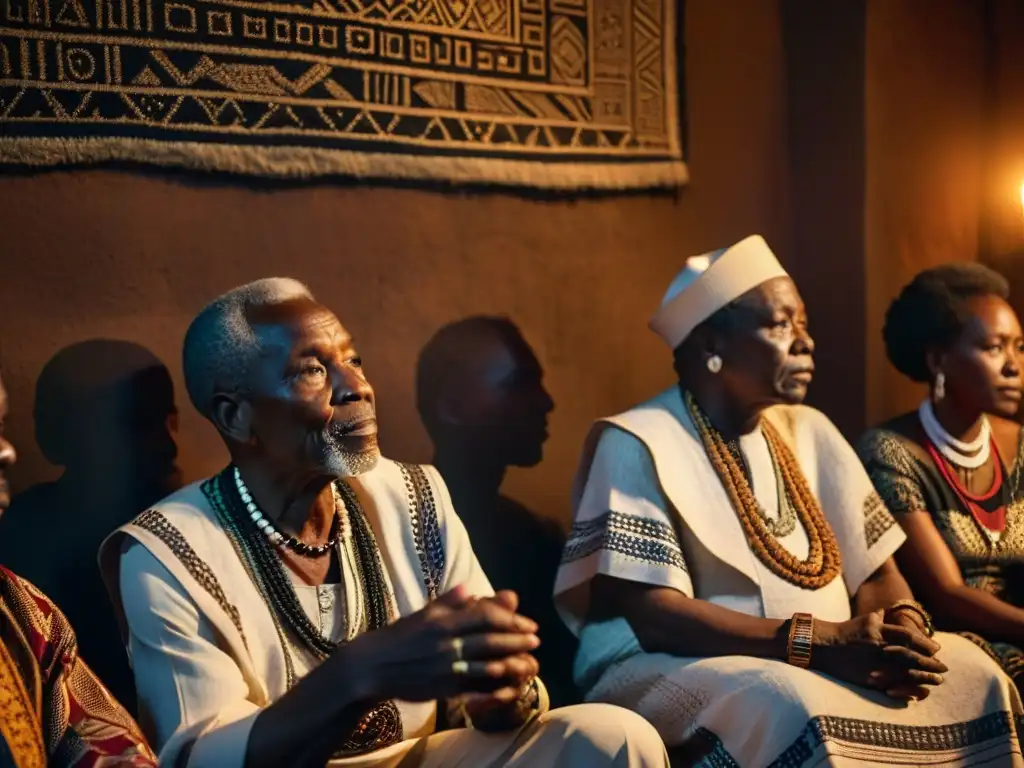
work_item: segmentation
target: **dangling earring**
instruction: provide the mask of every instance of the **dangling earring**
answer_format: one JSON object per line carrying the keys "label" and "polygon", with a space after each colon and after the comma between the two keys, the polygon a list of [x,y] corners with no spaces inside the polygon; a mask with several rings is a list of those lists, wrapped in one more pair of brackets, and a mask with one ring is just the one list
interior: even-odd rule
{"label": "dangling earring", "polygon": [[937,373],[934,384],[933,393],[933,398],[935,402],[941,401],[945,396],[945,374],[941,371]]}
{"label": "dangling earring", "polygon": [[720,372],[722,368],[723,362],[721,357],[717,355],[712,355],[707,360],[706,364],[708,369],[712,374],[716,374]]}

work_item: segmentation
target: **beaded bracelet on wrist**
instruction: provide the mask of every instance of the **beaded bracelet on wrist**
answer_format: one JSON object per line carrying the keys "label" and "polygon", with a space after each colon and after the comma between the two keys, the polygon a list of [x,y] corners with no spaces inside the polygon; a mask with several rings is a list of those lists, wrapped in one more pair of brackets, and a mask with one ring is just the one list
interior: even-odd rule
{"label": "beaded bracelet on wrist", "polygon": [[810,667],[812,654],[814,621],[812,614],[802,613],[795,613],[791,619],[787,645],[787,663],[805,669]]}
{"label": "beaded bracelet on wrist", "polygon": [[924,628],[925,633],[928,637],[932,637],[935,632],[933,621],[931,616],[923,606],[913,599],[904,599],[896,602],[887,609],[886,613],[893,613],[899,611],[908,611],[915,614],[920,618]]}

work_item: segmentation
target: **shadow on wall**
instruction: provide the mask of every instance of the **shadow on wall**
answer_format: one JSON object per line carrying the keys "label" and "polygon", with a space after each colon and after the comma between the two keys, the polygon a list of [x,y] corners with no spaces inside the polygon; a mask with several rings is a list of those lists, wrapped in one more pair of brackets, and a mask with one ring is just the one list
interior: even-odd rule
{"label": "shadow on wall", "polygon": [[177,417],[172,379],[166,366],[149,350],[128,341],[98,339],[77,343],[58,352],[45,366],[37,382],[34,415],[37,442],[48,461],[65,469],[57,481],[35,485],[15,497],[8,512],[0,519],[0,561],[44,591],[68,617],[77,634],[82,656],[130,712],[135,710],[134,684],[112,609],[97,566],[97,551],[105,536],[181,485],[175,440]]}
{"label": "shadow on wall", "polygon": [[456,511],[465,526],[478,559],[495,589],[511,589],[519,595],[521,612],[538,622],[543,643],[536,652],[554,707],[579,702],[579,696],[571,680],[576,641],[555,612],[552,593],[564,541],[556,525],[499,492],[508,467],[534,467],[541,461],[553,402],[543,383],[543,368],[517,326],[508,318],[478,316],[459,320],[440,329],[420,352],[416,374],[416,394],[418,411],[434,446],[433,462],[443,476]]}

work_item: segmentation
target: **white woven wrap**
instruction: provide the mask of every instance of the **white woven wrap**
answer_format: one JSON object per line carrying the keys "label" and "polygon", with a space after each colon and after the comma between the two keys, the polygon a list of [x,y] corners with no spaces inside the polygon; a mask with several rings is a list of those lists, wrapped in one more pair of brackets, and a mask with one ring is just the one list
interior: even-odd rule
{"label": "white woven wrap", "polygon": [[671,349],[678,347],[701,322],[748,291],[769,280],[789,276],[761,235],[751,235],[733,246],[689,258],[684,267],[671,282],[659,309],[650,320],[649,327],[662,338]]}

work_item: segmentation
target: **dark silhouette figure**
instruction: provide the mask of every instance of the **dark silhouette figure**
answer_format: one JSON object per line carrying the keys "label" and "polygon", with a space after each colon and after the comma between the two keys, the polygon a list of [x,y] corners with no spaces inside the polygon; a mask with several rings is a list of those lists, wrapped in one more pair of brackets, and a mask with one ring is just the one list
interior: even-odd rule
{"label": "dark silhouette figure", "polygon": [[551,594],[564,540],[557,526],[499,493],[508,466],[531,467],[540,463],[547,435],[547,419],[555,404],[542,384],[543,368],[514,323],[503,317],[471,317],[441,328],[421,351],[417,368],[417,405],[422,420],[434,444],[434,463],[448,485],[456,512],[465,525],[479,561],[496,589],[512,589],[520,595],[520,611],[539,623],[542,643],[536,654],[554,706],[579,702],[579,695],[571,679],[576,642],[555,611]]}
{"label": "dark silhouette figure", "polygon": [[166,367],[149,350],[127,341],[90,340],[67,347],[49,361],[38,378],[34,416],[37,441],[48,461],[65,469],[56,482],[39,484],[16,496],[0,523],[0,561],[36,585],[60,607],[77,633],[81,655],[126,708],[134,713],[136,705],[133,678],[111,605],[96,562],[100,544],[108,534],[181,485],[174,434],[177,416],[172,379]]}

